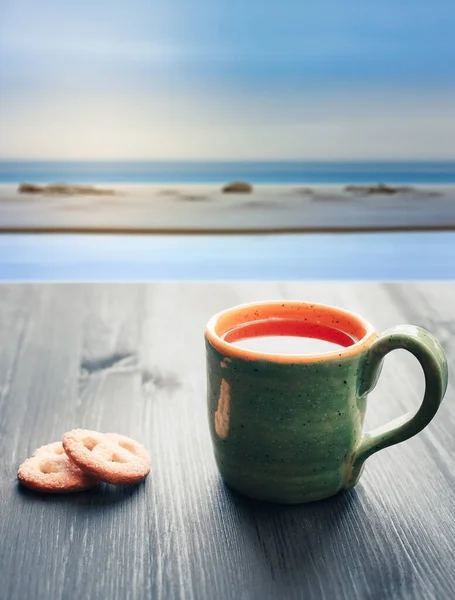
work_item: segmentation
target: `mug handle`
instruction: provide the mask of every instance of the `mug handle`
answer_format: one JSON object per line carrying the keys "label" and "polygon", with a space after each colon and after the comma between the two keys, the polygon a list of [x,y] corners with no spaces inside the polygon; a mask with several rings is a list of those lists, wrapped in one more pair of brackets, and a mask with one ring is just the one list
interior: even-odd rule
{"label": "mug handle", "polygon": [[378,451],[411,438],[425,428],[435,415],[445,394],[448,381],[448,368],[446,356],[439,342],[428,332],[422,328],[410,325],[401,325],[387,330],[375,340],[369,348],[363,372],[360,376],[358,394],[360,398],[366,395],[374,389],[379,377],[384,357],[390,352],[397,349],[405,349],[415,356],[422,366],[425,378],[425,391],[423,400],[417,412],[410,412],[384,425],[364,434],[357,448],[354,453],[350,478],[346,487],[352,487],[358,482],[365,460]]}

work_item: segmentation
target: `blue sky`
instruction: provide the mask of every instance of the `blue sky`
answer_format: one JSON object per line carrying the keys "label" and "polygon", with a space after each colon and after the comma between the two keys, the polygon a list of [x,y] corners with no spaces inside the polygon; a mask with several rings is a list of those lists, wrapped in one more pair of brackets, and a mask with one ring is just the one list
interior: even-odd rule
{"label": "blue sky", "polygon": [[123,1],[78,0],[0,0],[0,129],[0,157],[101,158],[455,158],[455,2],[447,0],[321,0],[317,2],[256,0],[137,0]]}

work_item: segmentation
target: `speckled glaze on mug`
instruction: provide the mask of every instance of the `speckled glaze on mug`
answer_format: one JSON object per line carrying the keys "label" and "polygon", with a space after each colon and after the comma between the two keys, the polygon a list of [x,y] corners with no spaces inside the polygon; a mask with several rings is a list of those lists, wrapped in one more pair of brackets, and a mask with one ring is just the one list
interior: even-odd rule
{"label": "speckled glaze on mug", "polygon": [[[208,415],[216,462],[223,480],[232,488],[249,497],[278,503],[295,504],[323,499],[356,485],[362,472],[365,460],[377,451],[410,438],[422,430],[433,418],[445,394],[448,374],[446,358],[440,345],[433,336],[421,328],[409,324],[395,327],[378,336],[373,327],[361,317],[345,310],[321,304],[288,301],[284,302],[262,302],[234,307],[211,318],[206,329]],[[368,394],[376,385],[385,355],[397,348],[406,349],[418,359],[425,373],[426,388],[423,401],[419,409],[369,433],[362,432]],[[239,339],[265,335],[297,335],[328,340],[340,344],[340,350],[312,355],[294,355],[258,352],[240,347],[231,343]]]}

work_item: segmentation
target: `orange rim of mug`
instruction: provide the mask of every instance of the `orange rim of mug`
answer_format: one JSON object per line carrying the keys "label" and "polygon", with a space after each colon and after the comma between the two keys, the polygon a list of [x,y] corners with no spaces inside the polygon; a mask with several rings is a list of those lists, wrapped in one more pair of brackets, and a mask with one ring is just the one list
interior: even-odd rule
{"label": "orange rim of mug", "polygon": [[[226,357],[237,358],[245,360],[264,360],[280,363],[311,363],[351,357],[367,349],[378,336],[372,325],[355,313],[324,304],[296,301],[264,301],[238,305],[214,315],[208,322],[205,333],[206,338],[213,347]],[[341,346],[339,350],[314,354],[288,354],[256,351],[235,345],[231,342],[247,338],[264,336],[266,335],[302,335],[334,342]]]}

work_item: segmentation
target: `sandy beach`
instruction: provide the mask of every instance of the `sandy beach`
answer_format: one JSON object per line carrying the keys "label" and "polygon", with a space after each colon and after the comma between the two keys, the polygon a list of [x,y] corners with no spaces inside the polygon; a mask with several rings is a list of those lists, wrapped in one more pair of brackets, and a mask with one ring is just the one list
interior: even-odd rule
{"label": "sandy beach", "polygon": [[377,194],[369,195],[346,191],[344,186],[326,185],[299,186],[269,185],[255,186],[253,193],[222,193],[219,185],[110,185],[96,184],[96,188],[109,188],[115,194],[95,196],[87,195],[68,196],[31,194],[19,194],[16,185],[0,185],[0,232],[140,233],[284,233],[288,232],[438,230],[455,230],[455,186],[419,186],[393,195]]}

